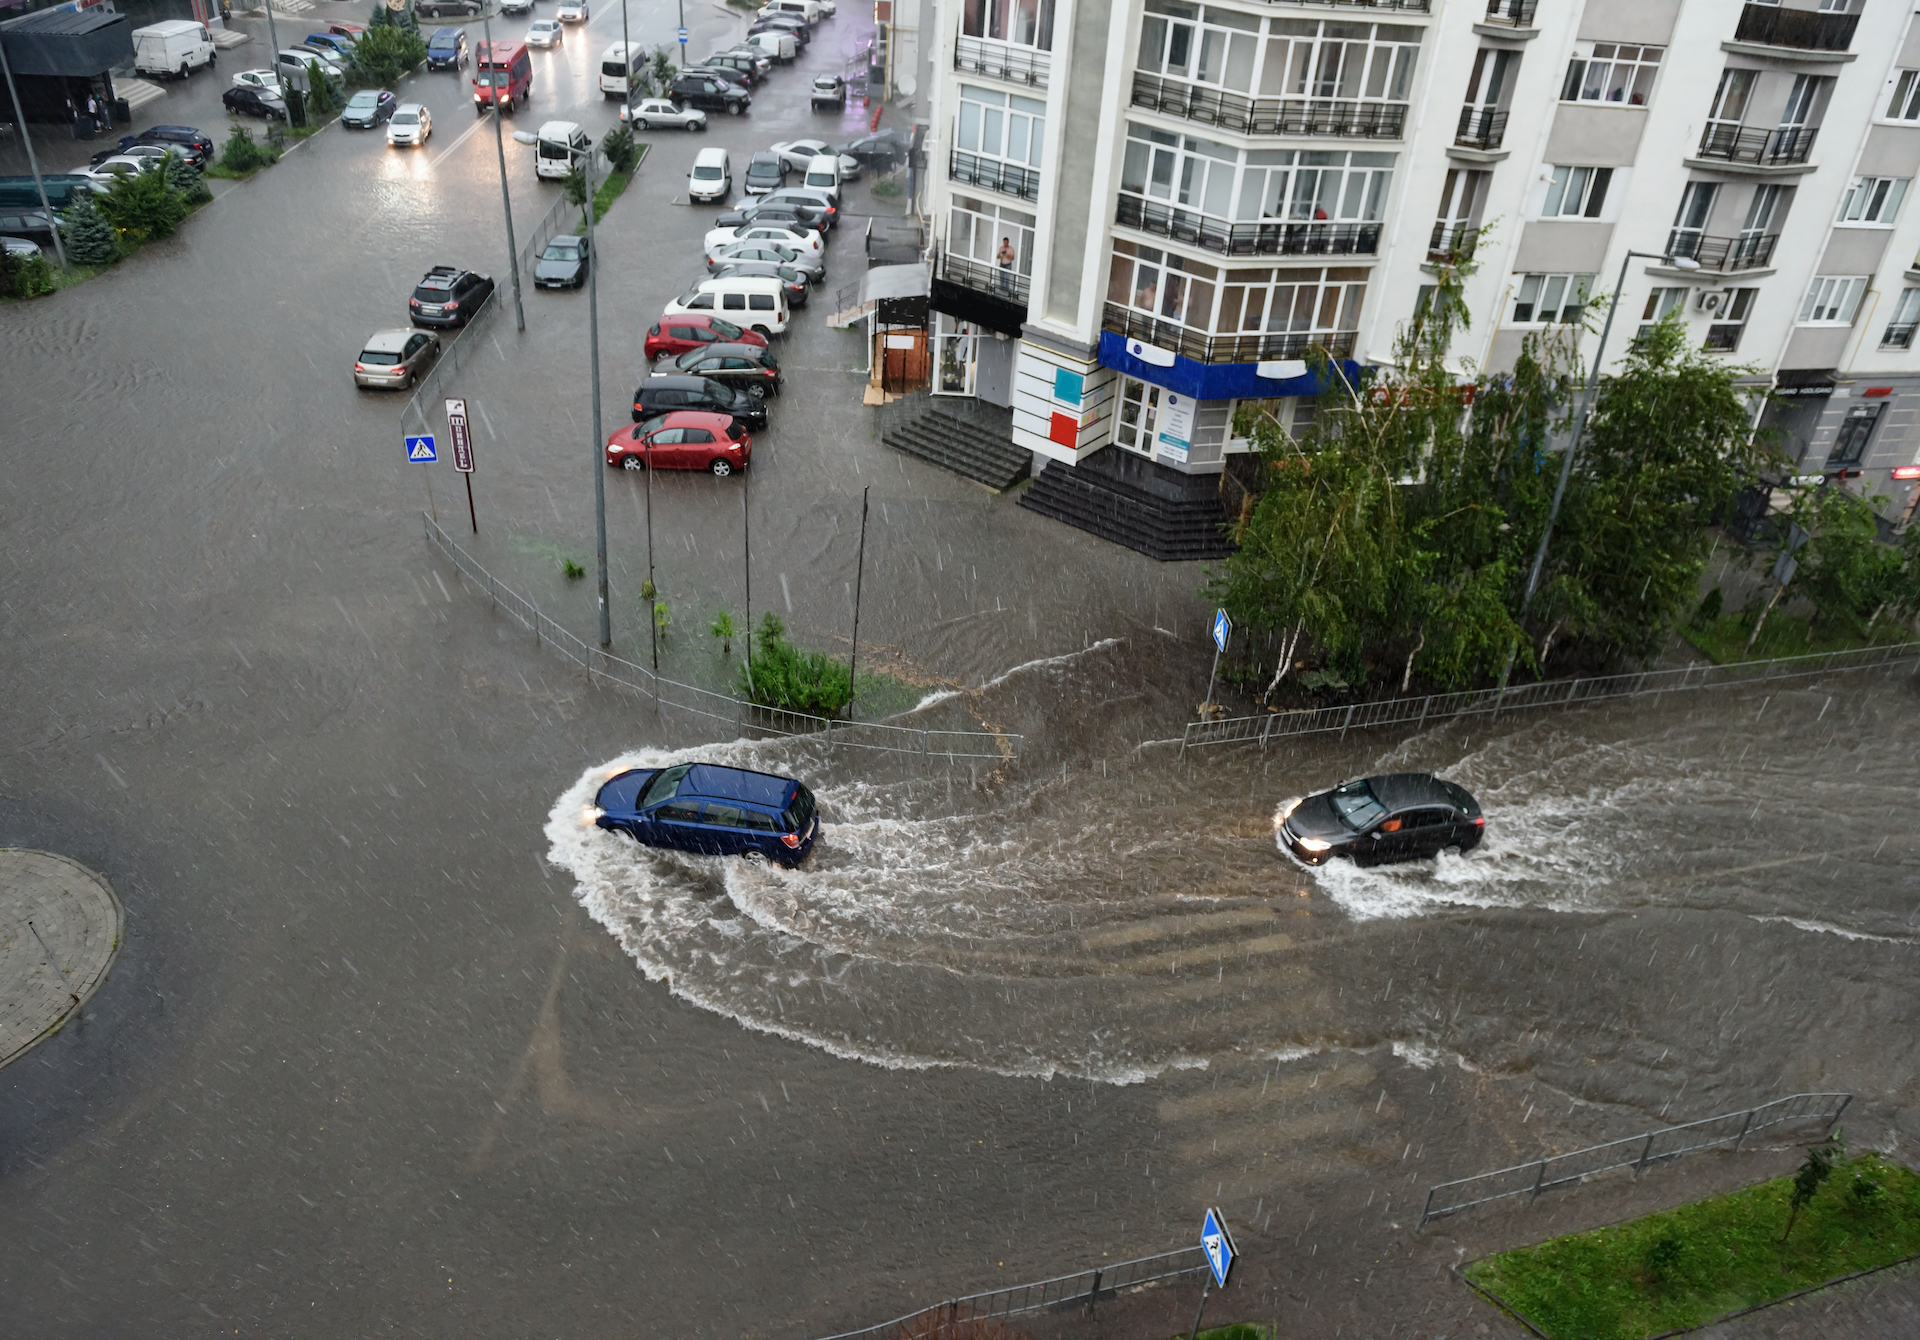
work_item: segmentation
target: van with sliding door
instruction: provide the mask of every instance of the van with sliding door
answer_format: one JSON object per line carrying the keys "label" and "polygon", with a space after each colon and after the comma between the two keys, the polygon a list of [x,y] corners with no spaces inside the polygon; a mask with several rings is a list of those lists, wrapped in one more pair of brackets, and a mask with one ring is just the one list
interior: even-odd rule
{"label": "van with sliding door", "polygon": [[645,50],[642,44],[618,42],[609,46],[600,57],[599,87],[605,97],[626,97],[647,63]]}
{"label": "van with sliding door", "polygon": [[536,140],[536,175],[542,179],[564,180],[575,166],[580,165],[592,151],[592,142],[579,123],[555,120],[544,123],[538,130]]}
{"label": "van with sliding door", "polygon": [[693,312],[715,315],[766,337],[786,333],[790,323],[790,314],[784,282],[776,277],[737,276],[703,280],[689,293],[667,305],[662,319]]}
{"label": "van with sliding door", "polygon": [[477,112],[483,112],[488,106],[497,104],[502,112],[509,112],[524,104],[531,91],[531,56],[523,42],[483,42],[477,44],[474,58],[473,95]]}

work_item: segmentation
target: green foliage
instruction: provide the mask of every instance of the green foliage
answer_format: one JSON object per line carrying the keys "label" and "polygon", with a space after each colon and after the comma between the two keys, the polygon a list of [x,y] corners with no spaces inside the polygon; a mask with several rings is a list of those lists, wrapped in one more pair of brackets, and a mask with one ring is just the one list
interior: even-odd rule
{"label": "green foliage", "polygon": [[657,599],[653,603],[652,614],[656,631],[663,640],[667,636],[668,630],[673,621],[669,603],[663,600]]}
{"label": "green foliage", "polygon": [[577,165],[569,169],[562,183],[562,189],[568,201],[582,209],[584,219],[584,210],[587,197],[587,185],[584,167]]}
{"label": "green foliage", "polygon": [[277,160],[278,152],[255,142],[249,130],[241,125],[235,123],[221,149],[220,165],[234,175],[244,175]]}
{"label": "green foliage", "polygon": [[57,287],[52,267],[43,255],[17,258],[0,249],[0,297],[28,299],[52,292]]}
{"label": "green foliage", "polygon": [[169,184],[179,191],[187,205],[192,206],[206,203],[212,199],[212,194],[199,171],[178,154],[169,154],[164,161],[164,168]]}
{"label": "green foliage", "polygon": [[661,89],[669,88],[677,76],[677,69],[672,51],[668,46],[663,45],[655,50],[651,59],[650,74],[653,81]]}
{"label": "green foliage", "polygon": [[1823,484],[1800,491],[1790,514],[1812,536],[1797,555],[1800,564],[1790,589],[1814,606],[1814,621],[1830,632],[1864,638],[1887,614],[1906,622],[1920,611],[1920,527],[1910,528],[1897,547],[1880,542],[1874,508],[1886,498],[1864,498],[1836,485]]}
{"label": "green foliage", "polygon": [[598,186],[595,192],[594,222],[598,224],[603,219],[613,203],[625,190],[632,180],[632,173],[615,171],[608,176]]}
{"label": "green foliage", "polygon": [[1721,617],[1725,600],[1721,587],[1716,585],[1701,600],[1695,611],[1691,623],[1696,628],[1705,628]]}
{"label": "green foliage", "polygon": [[376,87],[391,86],[426,59],[426,43],[416,27],[384,25],[376,28],[371,27],[360,35],[349,61],[349,71],[360,83]]}
{"label": "green foliage", "polygon": [[[317,122],[338,104],[337,91],[330,75],[318,60],[308,61],[309,89],[306,96],[306,105],[312,119]],[[297,98],[298,94],[293,89],[288,90]]]}
{"label": "green foliage", "polygon": [[751,663],[741,668],[738,691],[750,701],[765,706],[823,717],[834,717],[851,701],[852,691],[849,668],[822,653],[802,651],[787,640],[785,626],[774,614],[765,614],[755,635]]}
{"label": "green foliage", "polygon": [[607,132],[601,141],[601,149],[616,172],[631,174],[639,162],[641,151],[629,127],[622,125]]}
{"label": "green foliage", "polygon": [[562,565],[564,576],[569,579],[578,579],[583,577],[585,573],[584,567],[571,557],[563,558]]}
{"label": "green foliage", "polygon": [[1836,1161],[1844,1157],[1845,1150],[1843,1136],[1837,1131],[1820,1143],[1808,1147],[1806,1158],[1793,1177],[1789,1200],[1790,1209],[1786,1227],[1782,1235],[1782,1242],[1786,1241],[1800,1212],[1810,1204],[1822,1186],[1831,1178]]}
{"label": "green foliage", "polygon": [[152,168],[118,178],[105,196],[99,198],[98,208],[111,224],[137,241],[170,236],[188,212],[187,202],[162,169]]}
{"label": "green foliage", "polygon": [[410,3],[397,13],[388,9],[385,4],[376,2],[367,25],[368,30],[390,27],[401,28],[418,33],[419,29],[418,17]]}
{"label": "green foliage", "polygon": [[731,656],[731,640],[738,635],[738,629],[727,610],[720,610],[710,628],[711,635],[722,642],[723,656]]}
{"label": "green foliage", "polygon": [[113,226],[99,211],[91,193],[81,193],[66,211],[62,225],[63,243],[70,263],[93,266],[106,265],[118,258],[119,251]]}
{"label": "green foliage", "polygon": [[[1718,1316],[1847,1274],[1895,1262],[1920,1251],[1920,1175],[1869,1154],[1839,1168],[1842,1183],[1870,1180],[1881,1188],[1862,1203],[1852,1196],[1832,1195],[1811,1199],[1789,1244],[1780,1244],[1780,1224],[1789,1212],[1795,1179],[1781,1178],[1611,1227],[1555,1239],[1470,1264],[1465,1274],[1556,1340],[1629,1340],[1702,1326]],[[1658,1247],[1664,1238],[1679,1243],[1678,1252]]]}
{"label": "green foliage", "polygon": [[871,188],[871,195],[880,199],[897,199],[903,195],[903,188],[900,183],[889,178],[882,178],[874,182]]}

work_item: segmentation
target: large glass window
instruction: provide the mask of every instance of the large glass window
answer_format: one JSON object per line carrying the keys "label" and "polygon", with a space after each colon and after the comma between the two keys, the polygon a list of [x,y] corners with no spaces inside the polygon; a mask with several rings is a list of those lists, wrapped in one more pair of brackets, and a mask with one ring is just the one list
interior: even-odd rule
{"label": "large glass window", "polygon": [[1236,150],[1233,146],[1129,123],[1121,190],[1150,199],[1176,203],[1220,219],[1373,222],[1382,218],[1394,160],[1393,154],[1358,152]]}
{"label": "large glass window", "polygon": [[1920,121],[1920,70],[1902,69],[1897,72],[1894,91],[1883,115],[1888,119],[1906,121]]}
{"label": "large glass window", "polygon": [[1836,222],[1893,225],[1908,185],[1908,179],[1884,177],[1857,177],[1852,180],[1842,198]]}
{"label": "large glass window", "polygon": [[1117,238],[1110,269],[1108,301],[1203,331],[1212,331],[1218,274],[1217,267]]}
{"label": "large glass window", "polygon": [[1110,271],[1107,301],[1209,334],[1296,334],[1327,335],[1357,331],[1369,273],[1365,267],[1287,267],[1223,269],[1116,238]]}
{"label": "large glass window", "polygon": [[1558,165],[1551,168],[1551,177],[1542,211],[1542,218],[1571,217],[1600,218],[1613,173],[1613,168]]}
{"label": "large glass window", "polygon": [[1883,401],[1854,405],[1848,412],[1838,429],[1827,460],[1828,468],[1857,466],[1863,458],[1883,407]]}
{"label": "large glass window", "polygon": [[1517,291],[1512,320],[1514,324],[1546,324],[1558,321],[1571,324],[1580,320],[1594,277],[1590,274],[1530,274],[1523,275]]}
{"label": "large glass window", "polygon": [[1161,388],[1134,378],[1122,376],[1119,410],[1114,423],[1114,440],[1125,449],[1152,456],[1161,394]]}
{"label": "large glass window", "polygon": [[948,253],[985,265],[999,266],[1002,260],[1001,251],[1003,243],[1011,247],[1015,257],[1013,269],[1022,276],[1031,276],[1034,244],[1035,215],[956,193],[952,198],[947,244]]}
{"label": "large glass window", "polygon": [[1054,0],[964,0],[961,31],[964,36],[986,38],[1050,51],[1053,37]]}
{"label": "large glass window", "polygon": [[1169,0],[1146,0],[1137,68],[1153,74],[1163,74],[1245,93],[1252,90],[1263,22],[1257,17],[1211,7],[1173,3]]}
{"label": "large glass window", "polygon": [[1269,21],[1259,91],[1265,95],[1301,98],[1355,100],[1374,99],[1402,101],[1408,98],[1422,30],[1414,27],[1329,20],[1275,18]]}
{"label": "large glass window", "polygon": [[1036,168],[1040,167],[1045,125],[1045,102],[962,83],[957,113],[956,144],[960,150]]}
{"label": "large glass window", "polygon": [[1868,276],[1819,276],[1812,281],[1797,318],[1800,324],[1851,325],[1868,281]]}
{"label": "large glass window", "polygon": [[1570,62],[1561,96],[1563,100],[1611,102],[1637,106],[1647,104],[1664,51],[1663,47],[1598,42],[1590,44],[1582,43]]}

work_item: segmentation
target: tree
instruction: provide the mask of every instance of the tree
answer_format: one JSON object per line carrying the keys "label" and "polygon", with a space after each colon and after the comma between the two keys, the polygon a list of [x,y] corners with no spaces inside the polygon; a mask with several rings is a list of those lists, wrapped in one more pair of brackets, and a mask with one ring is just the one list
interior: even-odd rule
{"label": "tree", "polygon": [[426,59],[426,44],[415,27],[386,25],[363,32],[355,45],[350,61],[350,68],[357,79],[371,86],[390,86]]}
{"label": "tree", "polygon": [[188,206],[206,203],[212,199],[212,194],[201,173],[181,155],[170,153],[164,161],[167,180],[180,193],[183,200]]}
{"label": "tree", "polygon": [[114,228],[98,210],[90,193],[78,194],[66,213],[62,226],[63,243],[69,260],[76,264],[99,266],[111,263],[119,254]]}
{"label": "tree", "polygon": [[629,126],[620,125],[604,134],[600,147],[614,171],[630,174],[636,169],[640,155],[640,149]]}
{"label": "tree", "polygon": [[164,169],[151,168],[119,177],[99,203],[98,208],[115,227],[138,238],[163,238],[171,235],[185,216],[188,207],[184,197],[170,182]]}
{"label": "tree", "polygon": [[1898,547],[1881,542],[1874,509],[1888,502],[1884,497],[1864,498],[1836,485],[1822,484],[1799,491],[1790,515],[1811,536],[1801,550],[1793,589],[1814,606],[1812,621],[1855,637],[1867,636],[1886,614],[1910,620],[1920,607],[1920,528],[1910,528]]}
{"label": "tree", "polygon": [[1801,1210],[1810,1203],[1821,1187],[1831,1177],[1835,1162],[1845,1155],[1843,1135],[1837,1131],[1820,1143],[1808,1147],[1807,1156],[1794,1176],[1790,1200],[1790,1214],[1781,1242],[1786,1241]]}
{"label": "tree", "polygon": [[723,657],[731,657],[731,640],[739,631],[727,610],[721,610],[710,628],[711,635],[722,642]]}

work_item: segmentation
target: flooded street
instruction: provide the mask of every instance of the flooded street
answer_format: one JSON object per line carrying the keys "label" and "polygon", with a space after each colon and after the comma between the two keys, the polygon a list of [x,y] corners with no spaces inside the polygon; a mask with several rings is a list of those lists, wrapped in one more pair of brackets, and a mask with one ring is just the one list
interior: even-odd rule
{"label": "flooded street", "polygon": [[[743,513],[751,508],[753,612],[776,611],[804,646],[845,648],[862,488],[871,492],[860,653],[933,698],[922,717],[1024,737],[1017,762],[957,763],[731,738],[569,672],[422,543],[427,476],[402,460],[398,398],[355,392],[347,364],[369,330],[403,323],[406,288],[434,262],[506,270],[493,146],[449,76],[418,76],[440,128],[423,155],[330,128],[100,280],[1,315],[0,843],[58,850],[110,876],[127,906],[127,944],[82,1021],[0,1073],[0,1287],[12,1328],[37,1334],[821,1336],[949,1295],[1188,1245],[1205,1204],[1224,1206],[1247,1262],[1223,1310],[1292,1319],[1299,1335],[1504,1332],[1443,1276],[1462,1243],[1451,1225],[1414,1235],[1405,1212],[1431,1182],[1804,1089],[1851,1090],[1850,1140],[1906,1152],[1920,1135],[1920,690],[1880,671],[1253,750],[1170,748],[1208,676],[1200,566],[1153,564],[879,445],[860,408],[861,340],[823,326],[830,291],[859,273],[858,242],[836,240],[826,286],[780,351],[790,381],[746,480],[656,479],[654,568],[676,615],[662,667],[704,683],[730,672],[704,630],[720,607],[744,613]],[[580,635],[592,635],[591,585],[561,576],[560,557],[593,552],[585,302],[530,290],[524,335],[504,310],[457,384],[476,414],[476,555]],[[740,118],[656,146],[599,231],[605,428],[624,422],[646,324],[690,277],[707,216],[673,203],[696,148],[854,131],[805,109],[806,81],[843,61],[860,31],[850,9]],[[800,775],[821,798],[826,840],[796,872],[647,850],[578,821],[583,798],[608,766],[699,756]],[[1490,821],[1480,850],[1424,868],[1303,870],[1274,847],[1273,813],[1289,796],[1386,769],[1438,770],[1476,793]],[[616,649],[642,655],[646,518],[640,480],[607,479]],[[596,7],[590,31],[537,61],[535,112],[611,125],[590,75],[620,16]],[[507,142],[517,224],[528,228],[555,197]],[[695,45],[745,27],[737,14],[692,6]],[[670,7],[633,8],[635,39],[671,32]],[[441,465],[433,505],[451,528],[458,480]]]}

